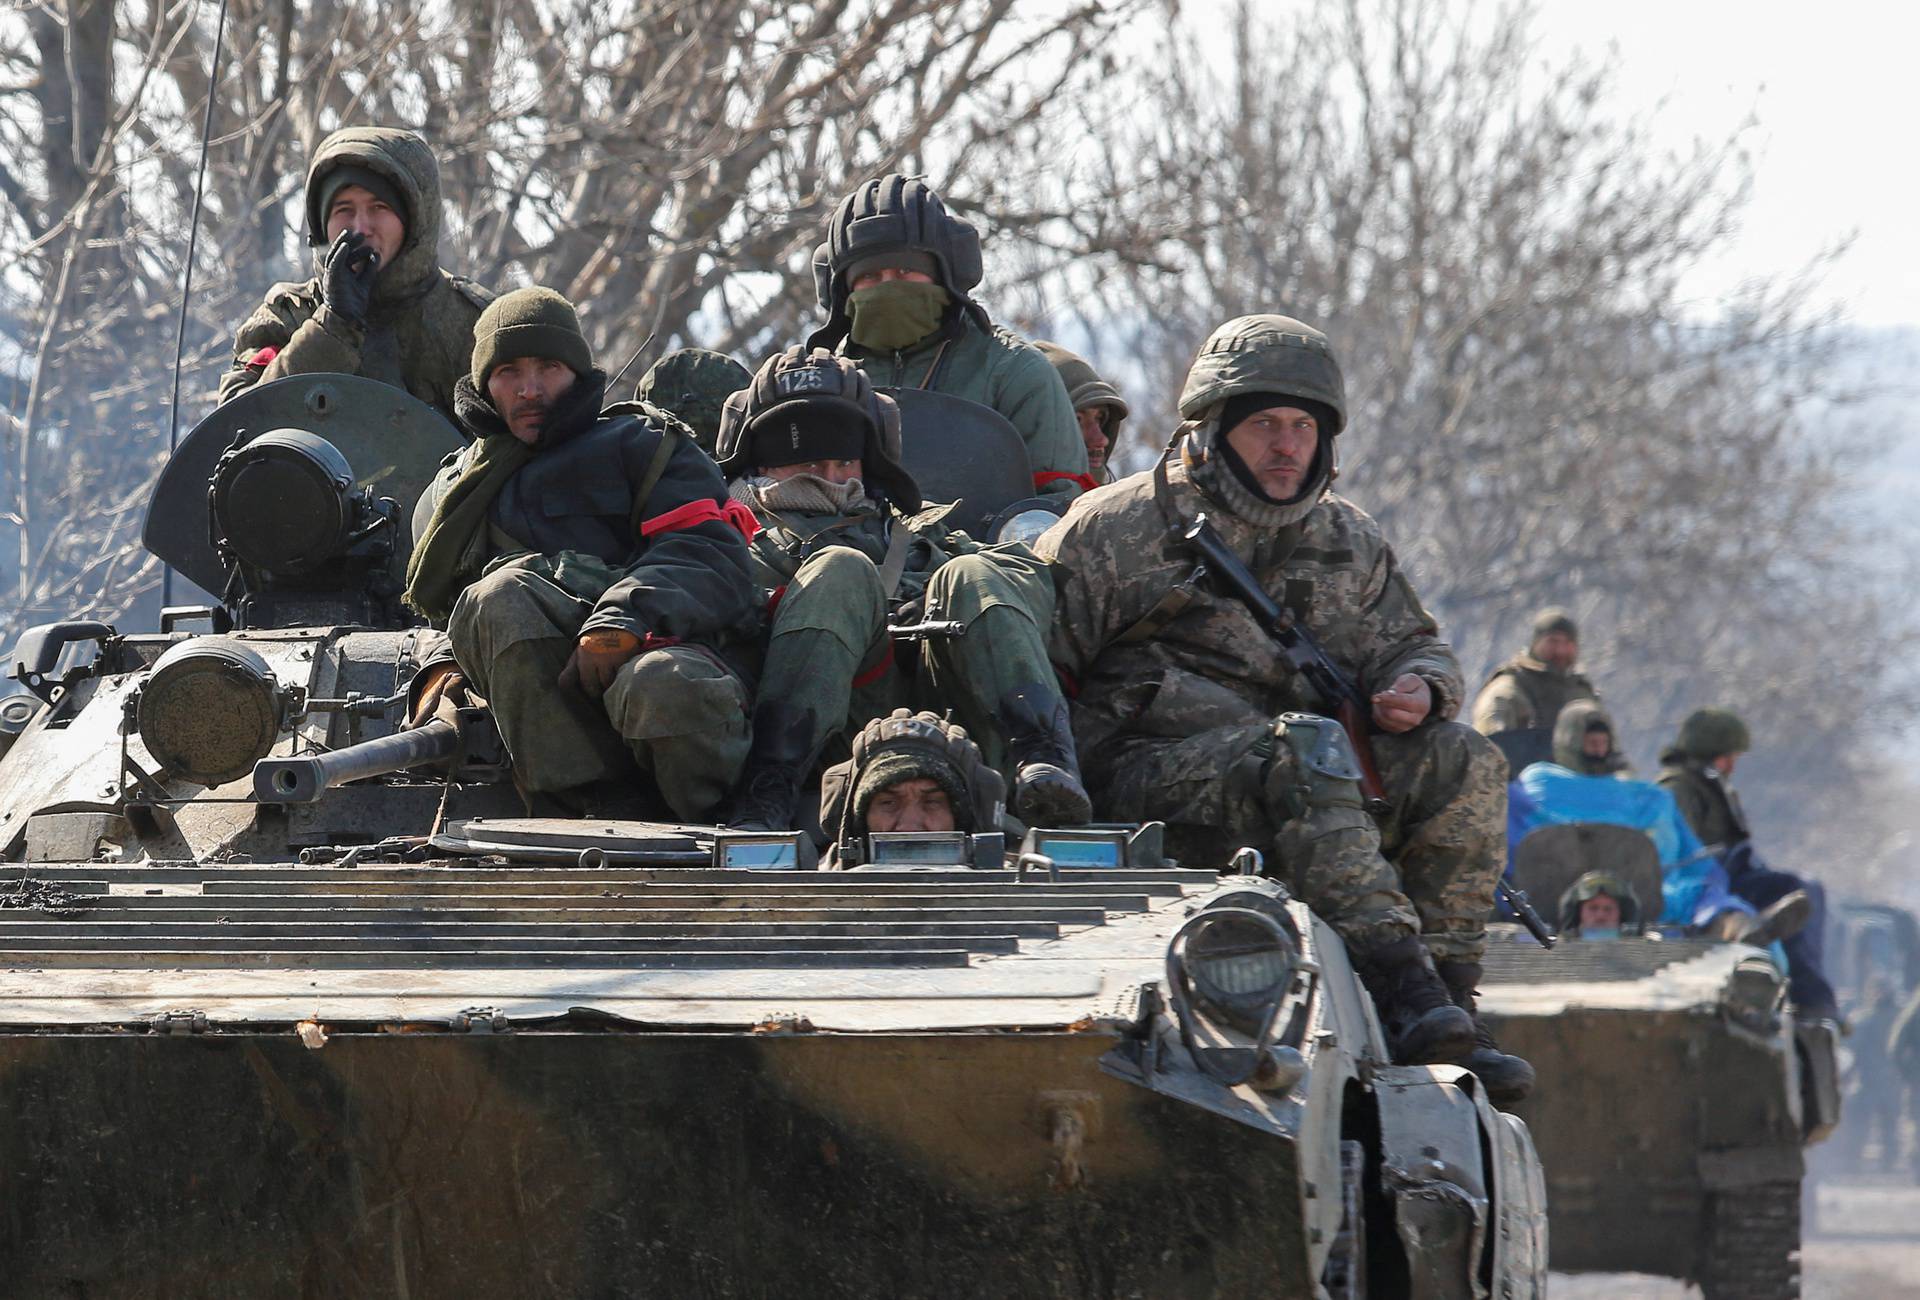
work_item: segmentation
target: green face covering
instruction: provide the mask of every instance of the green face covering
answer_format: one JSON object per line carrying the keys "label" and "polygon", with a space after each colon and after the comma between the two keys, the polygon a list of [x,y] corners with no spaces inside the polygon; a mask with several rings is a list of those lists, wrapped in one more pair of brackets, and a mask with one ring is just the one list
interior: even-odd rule
{"label": "green face covering", "polygon": [[899,350],[914,345],[934,332],[949,302],[946,289],[935,283],[891,279],[856,291],[849,298],[852,340],[860,346],[878,350]]}

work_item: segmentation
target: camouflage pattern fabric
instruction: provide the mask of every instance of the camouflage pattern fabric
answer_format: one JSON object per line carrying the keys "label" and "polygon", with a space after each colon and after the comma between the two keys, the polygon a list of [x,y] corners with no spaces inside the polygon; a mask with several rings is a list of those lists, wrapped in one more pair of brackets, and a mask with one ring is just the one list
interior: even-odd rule
{"label": "camouflage pattern fabric", "polygon": [[[255,385],[292,375],[328,372],[359,375],[399,386],[454,420],[454,385],[471,365],[474,325],[493,294],[482,286],[443,271],[437,259],[442,223],[442,193],[437,164],[426,141],[415,132],[360,126],[334,132],[316,150],[305,182],[311,242],[315,245],[315,277],[304,282],[275,284],[236,335],[232,364],[218,385],[222,402]],[[319,185],[326,173],[343,163],[363,167],[391,180],[408,207],[406,233],[399,254],[376,275],[371,316],[364,327],[336,316],[322,304],[319,264],[327,249],[323,214],[317,214]]]}
{"label": "camouflage pattern fabric", "polygon": [[1276,599],[1294,609],[1334,661],[1370,694],[1409,672],[1424,679],[1434,695],[1431,718],[1410,733],[1372,738],[1391,807],[1382,831],[1351,808],[1302,808],[1285,797],[1299,782],[1284,748],[1260,752],[1279,715],[1327,709],[1295,678],[1243,604],[1194,581],[1195,560],[1177,541],[1155,496],[1154,475],[1139,475],[1087,495],[1035,547],[1053,566],[1059,607],[1049,645],[1054,663],[1077,690],[1073,716],[1083,772],[1101,818],[1167,820],[1175,856],[1219,863],[1240,843],[1264,849],[1274,874],[1297,881],[1301,894],[1350,939],[1372,945],[1423,927],[1437,958],[1477,961],[1504,851],[1504,762],[1490,743],[1453,721],[1464,693],[1458,666],[1371,517],[1330,491],[1301,505],[1264,502],[1186,437],[1167,468],[1168,505],[1183,520],[1203,511]]}
{"label": "camouflage pattern fabric", "polygon": [[1475,730],[1488,736],[1511,730],[1551,729],[1561,710],[1574,700],[1599,700],[1599,694],[1587,677],[1576,671],[1557,671],[1526,653],[1514,656],[1494,672],[1475,700],[1471,721]]}
{"label": "camouflage pattern fabric", "polygon": [[556,684],[599,595],[626,576],[624,571],[572,552],[555,558],[526,553],[501,562],[462,592],[449,619],[448,634],[459,663],[490,706],[525,790],[551,793],[630,775],[633,763],[652,776],[673,814],[685,821],[708,821],[739,775],[749,745],[748,687],[739,674],[711,650],[689,644],[652,647],[624,665],[601,701]]}
{"label": "camouflage pattern fabric", "polygon": [[731,356],[700,348],[684,348],[661,357],[640,377],[635,392],[635,399],[658,406],[687,424],[700,448],[710,456],[715,455],[722,408],[728,396],[751,385],[753,375]]}

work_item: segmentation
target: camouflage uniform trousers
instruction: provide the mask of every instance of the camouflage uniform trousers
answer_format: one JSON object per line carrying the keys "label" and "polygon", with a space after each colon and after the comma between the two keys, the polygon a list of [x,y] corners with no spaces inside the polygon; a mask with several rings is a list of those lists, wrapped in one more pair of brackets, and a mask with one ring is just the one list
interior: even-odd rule
{"label": "camouflage uniform trousers", "polygon": [[1096,811],[1104,817],[1168,822],[1169,851],[1186,860],[1224,866],[1234,848],[1248,844],[1268,854],[1267,872],[1283,880],[1354,946],[1365,949],[1419,932],[1436,960],[1475,962],[1485,953],[1485,928],[1505,854],[1505,764],[1492,744],[1463,724],[1437,721],[1401,734],[1375,733],[1370,739],[1389,807],[1377,823],[1362,807],[1357,783],[1330,778],[1311,770],[1294,747],[1277,738],[1273,721],[1222,725],[1180,740],[1132,737],[1104,768],[1116,774],[1108,789],[1096,793]]}
{"label": "camouflage uniform trousers", "polygon": [[900,706],[951,708],[996,766],[1000,747],[994,705],[1012,687],[1054,680],[1045,645],[1045,631],[1053,615],[1053,586],[1045,567],[1022,547],[994,548],[952,558],[935,570],[926,584],[923,618],[962,623],[965,635],[924,641],[911,683],[892,657],[909,646],[891,644],[886,636],[889,602],[877,566],[858,549],[835,546],[817,551],[801,565],[776,606],[757,697],[814,711],[821,742],[850,732]]}
{"label": "camouflage uniform trousers", "polygon": [[596,700],[557,681],[595,604],[552,579],[540,556],[496,568],[461,592],[447,628],[458,663],[488,703],[524,787],[532,792],[554,792],[631,776],[633,762],[650,775],[675,816],[691,822],[708,818],[731,789],[744,762],[750,740],[747,684],[711,650],[688,644],[649,648],[621,667],[603,698]]}

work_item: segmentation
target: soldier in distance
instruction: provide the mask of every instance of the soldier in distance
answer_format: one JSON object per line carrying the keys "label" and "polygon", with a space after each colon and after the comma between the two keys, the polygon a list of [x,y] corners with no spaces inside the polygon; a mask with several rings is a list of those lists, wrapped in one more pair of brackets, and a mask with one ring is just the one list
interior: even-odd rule
{"label": "soldier in distance", "polygon": [[1057,373],[1037,348],[996,324],[970,295],[982,276],[979,236],[971,225],[949,213],[939,195],[921,179],[892,174],[861,184],[838,205],[814,258],[816,293],[827,323],[807,340],[810,347],[835,348],[866,372],[875,387],[929,389],[988,406],[1009,420],[1025,442],[1036,493],[1069,497],[1094,486],[1071,403]]}
{"label": "soldier in distance", "polygon": [[1672,744],[1662,751],[1658,784],[1670,793],[1698,839],[1719,857],[1733,893],[1758,909],[1767,909],[1797,896],[1805,897],[1808,915],[1804,927],[1781,942],[1788,960],[1790,997],[1803,1015],[1838,1020],[1840,1015],[1834,991],[1824,972],[1825,891],[1822,883],[1769,865],[1753,844],[1749,825],[1732,777],[1739,758],[1752,747],[1749,729],[1739,716],[1725,709],[1703,707],[1684,719]]}
{"label": "soldier in distance", "polygon": [[1617,877],[1603,871],[1590,871],[1580,877],[1564,891],[1559,901],[1559,921],[1557,932],[1561,937],[1598,941],[1617,939],[1623,935],[1636,935],[1641,932],[1640,901],[1631,886]]}
{"label": "soldier in distance", "polygon": [[668,813],[682,821],[710,820],[734,782],[748,747],[749,684],[740,666],[761,625],[746,547],[755,525],[749,510],[729,501],[718,470],[677,420],[643,403],[601,408],[607,376],[594,363],[571,304],[552,290],[529,287],[494,301],[477,324],[470,374],[456,385],[461,423],[476,440],[429,487],[433,511],[409,563],[407,602],[447,631],[457,669],[490,704],[524,795],[552,797],[570,811],[588,811],[633,789],[635,764],[650,777]]}
{"label": "soldier in distance", "polygon": [[1119,439],[1120,427],[1129,414],[1129,407],[1111,383],[1101,377],[1088,361],[1054,342],[1039,340],[1034,343],[1054,367],[1068,391],[1088,459],[1090,476],[1101,485],[1113,481],[1112,456]]}
{"label": "soldier in distance", "polygon": [[494,294],[474,282],[449,274],[438,263],[442,194],[437,164],[427,141],[415,132],[381,127],[356,127],[333,132],[317,148],[305,179],[305,211],[309,240],[315,250],[314,276],[305,282],[276,284],[236,334],[232,365],[218,387],[223,403],[256,384],[294,375],[327,372],[363,376],[402,388],[457,423],[454,389],[472,359],[475,323]]}
{"label": "soldier in distance", "polygon": [[[1499,1050],[1472,1010],[1495,885],[1504,860],[1504,764],[1490,742],[1452,719],[1464,694],[1458,666],[1372,518],[1330,491],[1347,407],[1340,370],[1323,333],[1291,318],[1263,314],[1226,322],[1201,346],[1178,405],[1184,421],[1157,467],[1081,500],[1035,546],[1054,566],[1059,606],[1051,646],[1057,670],[1078,688],[1074,725],[1097,815],[1122,822],[1166,821],[1170,852],[1181,859],[1223,862],[1242,843],[1263,849],[1271,866],[1342,935],[1378,1006],[1397,1060],[1470,1063],[1496,1097],[1516,1099],[1532,1086],[1531,1066]],[[1242,601],[1204,581],[1178,531],[1202,512],[1279,603],[1290,608],[1371,702],[1372,741],[1389,803],[1377,825],[1361,797],[1357,757],[1340,725],[1319,713],[1335,706],[1307,689]]]}
{"label": "soldier in distance", "polygon": [[1562,708],[1577,699],[1598,700],[1599,696],[1589,679],[1575,669],[1579,656],[1579,630],[1568,610],[1550,606],[1535,615],[1528,649],[1499,666],[1482,688],[1473,706],[1473,727],[1485,736],[1511,731],[1551,730]]}
{"label": "soldier in distance", "polygon": [[[1016,815],[1033,824],[1068,825],[1087,821],[1091,808],[1080,780],[1067,709],[1047,659],[1046,637],[1053,613],[1053,583],[1044,565],[1022,543],[982,544],[944,524],[950,506],[927,506],[901,462],[898,411],[852,362],[820,348],[794,347],[764,363],[751,386],[729,398],[721,421],[720,462],[736,502],[752,510],[761,528],[751,544],[757,582],[778,594],[757,695],[755,740],[731,821],[742,830],[792,828],[813,765],[831,742],[916,696],[952,708],[1012,775]],[[889,619],[955,621],[961,635],[928,637],[907,662],[888,633]]]}

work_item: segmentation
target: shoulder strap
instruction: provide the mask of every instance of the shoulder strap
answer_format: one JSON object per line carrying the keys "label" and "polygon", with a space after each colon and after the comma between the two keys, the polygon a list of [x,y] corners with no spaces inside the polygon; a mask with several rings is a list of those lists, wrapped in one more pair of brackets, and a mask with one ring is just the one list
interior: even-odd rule
{"label": "shoulder strap", "polygon": [[902,521],[896,519],[891,522],[889,541],[883,561],[879,568],[879,576],[883,590],[889,603],[893,599],[903,574],[913,536],[911,530],[904,526]]}
{"label": "shoulder strap", "polygon": [[677,429],[667,426],[662,429],[662,436],[632,503],[630,520],[635,537],[642,536],[642,524],[648,516],[646,506],[652,492],[660,482],[676,449],[680,434]]}

